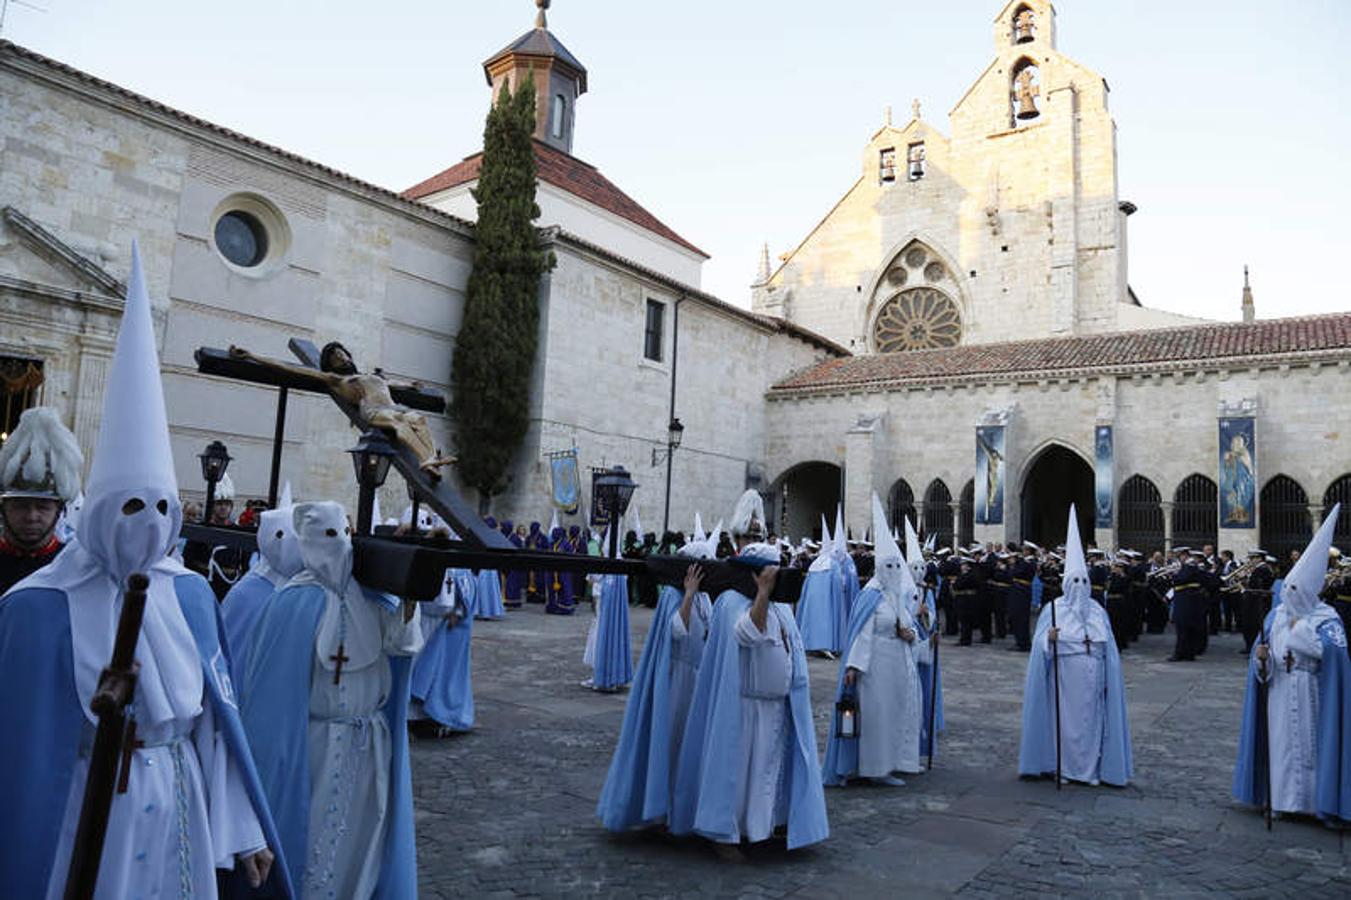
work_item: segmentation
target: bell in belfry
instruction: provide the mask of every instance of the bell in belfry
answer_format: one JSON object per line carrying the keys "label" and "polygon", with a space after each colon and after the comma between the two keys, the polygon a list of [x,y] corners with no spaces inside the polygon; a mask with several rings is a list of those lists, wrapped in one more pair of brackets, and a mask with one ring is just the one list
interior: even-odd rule
{"label": "bell in belfry", "polygon": [[1036,106],[1035,99],[1040,90],[1035,82],[1036,75],[1034,67],[1029,66],[1022,69],[1014,79],[1015,91],[1015,98],[1017,106],[1016,118],[1020,120],[1026,120],[1038,117],[1040,113]]}

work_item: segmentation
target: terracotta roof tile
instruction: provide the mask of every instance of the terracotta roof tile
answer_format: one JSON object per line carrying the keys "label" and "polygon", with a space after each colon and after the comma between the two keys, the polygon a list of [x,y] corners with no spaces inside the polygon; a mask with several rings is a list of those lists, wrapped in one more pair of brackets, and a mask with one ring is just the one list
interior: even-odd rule
{"label": "terracotta roof tile", "polygon": [[[578,197],[706,258],[708,254],[678,235],[610,181],[594,167],[537,139],[534,143],[539,178]],[[476,180],[481,166],[482,152],[468,157],[438,174],[404,191],[403,196],[410,200],[419,200],[435,193]]]}
{"label": "terracotta roof tile", "polygon": [[770,393],[820,392],[982,378],[1002,380],[1021,375],[1057,377],[1094,369],[1128,371],[1191,364],[1200,366],[1221,361],[1268,357],[1295,357],[1343,349],[1351,359],[1351,312],[1325,315],[1265,320],[1249,323],[1228,323],[1013,342],[969,345],[955,348],[858,356],[829,360],[802,371],[776,384]]}

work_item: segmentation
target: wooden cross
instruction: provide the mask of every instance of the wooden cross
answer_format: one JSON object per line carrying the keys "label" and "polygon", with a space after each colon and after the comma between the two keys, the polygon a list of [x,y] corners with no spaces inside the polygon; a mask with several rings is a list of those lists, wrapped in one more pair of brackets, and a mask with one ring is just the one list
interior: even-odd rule
{"label": "wooden cross", "polygon": [[345,646],[341,641],[336,652],[328,657],[335,665],[333,684],[336,685],[340,684],[342,669],[345,662],[350,661],[350,657],[346,656],[344,652]]}
{"label": "wooden cross", "polygon": [[1292,651],[1288,649],[1284,657],[1287,673],[1291,673],[1294,663],[1294,659]]}

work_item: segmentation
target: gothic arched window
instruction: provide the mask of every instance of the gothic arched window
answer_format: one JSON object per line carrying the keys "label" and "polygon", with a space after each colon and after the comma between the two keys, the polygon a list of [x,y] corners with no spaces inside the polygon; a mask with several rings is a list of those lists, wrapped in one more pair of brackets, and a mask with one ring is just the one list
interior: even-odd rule
{"label": "gothic arched window", "polygon": [[878,286],[875,296],[884,297],[874,320],[872,338],[875,351],[882,353],[941,348],[956,346],[961,341],[962,321],[958,304],[948,292],[952,277],[947,268],[928,247],[917,241],[908,245],[894,258]]}

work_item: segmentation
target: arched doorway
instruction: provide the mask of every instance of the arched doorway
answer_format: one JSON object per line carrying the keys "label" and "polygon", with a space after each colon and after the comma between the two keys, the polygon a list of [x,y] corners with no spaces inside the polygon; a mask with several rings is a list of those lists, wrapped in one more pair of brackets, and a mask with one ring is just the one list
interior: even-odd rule
{"label": "arched doorway", "polygon": [[1335,480],[1323,494],[1323,515],[1328,515],[1337,503],[1341,503],[1342,506],[1338,522],[1334,527],[1333,544],[1347,552],[1351,552],[1351,518],[1351,474],[1346,474]]}
{"label": "arched doorway", "polygon": [[941,479],[934,479],[926,489],[924,498],[923,531],[926,539],[930,536],[935,536],[936,546],[951,546],[953,542],[953,521],[950,491]]}
{"label": "arched doorway", "polygon": [[1260,530],[1259,537],[1261,548],[1283,560],[1287,559],[1291,549],[1303,551],[1312,536],[1308,497],[1304,489],[1290,477],[1279,474],[1268,481],[1260,492]]}
{"label": "arched doorway", "polygon": [[1118,547],[1151,554],[1164,549],[1165,541],[1164,519],[1160,493],[1156,485],[1146,477],[1137,474],[1126,480],[1118,493]]}
{"label": "arched doorway", "polygon": [[1188,547],[1199,551],[1206,545],[1216,545],[1218,533],[1218,490],[1215,481],[1199,473],[1187,476],[1174,492],[1174,505],[1172,513],[1172,543],[1174,547]]}
{"label": "arched doorway", "polygon": [[1057,546],[1065,541],[1070,503],[1076,504],[1080,534],[1085,543],[1092,542],[1094,531],[1094,470],[1084,458],[1063,445],[1053,444],[1043,450],[1026,470],[1021,493],[1021,532],[1023,539],[1033,541],[1043,546]]}
{"label": "arched doorway", "polygon": [[776,481],[773,494],[775,507],[772,517],[777,533],[796,541],[809,535],[819,540],[820,521],[823,515],[833,525],[836,510],[841,498],[842,470],[839,466],[824,462],[803,462],[789,469]]}
{"label": "arched doorway", "polygon": [[961,492],[959,503],[959,530],[957,539],[960,546],[969,546],[974,540],[974,479],[968,479]]}
{"label": "arched doorway", "polygon": [[893,528],[900,534],[904,534],[904,521],[908,519],[912,524],[917,525],[913,490],[905,479],[901,478],[894,483],[889,493],[890,522]]}

